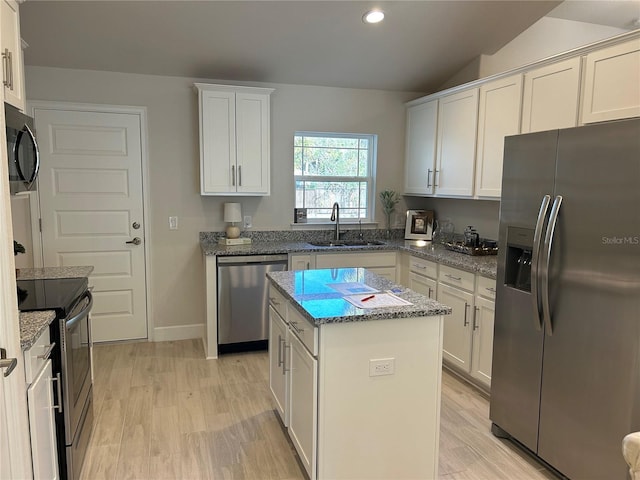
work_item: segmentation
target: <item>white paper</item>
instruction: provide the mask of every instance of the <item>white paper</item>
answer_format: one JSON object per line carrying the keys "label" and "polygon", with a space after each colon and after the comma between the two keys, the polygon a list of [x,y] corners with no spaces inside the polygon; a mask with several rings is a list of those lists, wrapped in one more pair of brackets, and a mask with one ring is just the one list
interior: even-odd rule
{"label": "white paper", "polygon": [[369,294],[374,293],[379,291],[367,285],[361,283],[355,282],[345,282],[341,283],[331,283],[327,285],[333,289],[345,295],[365,294]]}
{"label": "white paper", "polygon": [[355,306],[359,308],[367,309],[404,306],[411,305],[413,304],[391,293],[376,293],[373,297],[364,301],[362,300],[372,296],[371,295],[357,295],[345,296],[344,299]]}

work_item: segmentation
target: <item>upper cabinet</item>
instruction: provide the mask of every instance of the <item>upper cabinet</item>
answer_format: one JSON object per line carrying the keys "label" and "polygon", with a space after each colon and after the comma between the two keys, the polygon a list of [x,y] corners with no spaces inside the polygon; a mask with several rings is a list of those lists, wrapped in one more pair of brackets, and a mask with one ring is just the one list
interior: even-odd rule
{"label": "upper cabinet", "polygon": [[4,92],[6,102],[23,111],[25,110],[24,80],[23,61],[20,33],[18,3],[14,0],[0,0],[1,4],[0,21],[1,21],[0,46],[2,61],[2,68]]}
{"label": "upper cabinet", "polygon": [[499,198],[501,194],[502,170],[504,147],[504,137],[520,133],[520,125],[523,83],[521,74],[489,82],[480,87],[478,123],[478,133],[476,157],[475,196],[480,197]]}
{"label": "upper cabinet", "polygon": [[266,196],[270,194],[270,96],[274,89],[203,84],[195,84],[199,95],[201,195],[247,196]]}
{"label": "upper cabinet", "polygon": [[526,133],[572,127],[577,126],[580,83],[580,57],[570,58],[570,59],[528,71],[525,75],[523,104],[522,133]]}
{"label": "upper cabinet", "polygon": [[478,115],[478,88],[473,88],[440,99],[438,116],[437,159],[435,178],[435,192],[438,196],[469,197],[473,195],[474,166]]}
{"label": "upper cabinet", "polygon": [[406,142],[405,193],[413,195],[430,195],[434,193],[434,186],[438,109],[438,99],[428,102],[408,107],[406,127],[407,131]]}
{"label": "upper cabinet", "polygon": [[586,55],[585,64],[585,79],[581,118],[582,123],[588,123],[620,119],[640,116],[640,38],[631,41],[592,52]]}

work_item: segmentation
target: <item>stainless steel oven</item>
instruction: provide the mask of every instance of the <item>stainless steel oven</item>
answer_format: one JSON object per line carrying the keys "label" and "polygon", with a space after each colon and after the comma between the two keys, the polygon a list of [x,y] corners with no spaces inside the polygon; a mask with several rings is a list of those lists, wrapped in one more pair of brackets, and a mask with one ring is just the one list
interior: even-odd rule
{"label": "stainless steel oven", "polygon": [[39,170],[40,163],[38,146],[34,133],[34,120],[10,105],[5,104],[6,136],[10,190],[12,194],[33,189]]}
{"label": "stainless steel oven", "polygon": [[62,405],[64,421],[64,438],[66,449],[66,458],[67,478],[75,480],[79,477],[93,423],[93,408],[91,375],[90,330],[89,313],[94,302],[90,291],[86,290],[73,307],[67,317],[59,319],[61,354],[61,380],[60,384],[62,389]]}

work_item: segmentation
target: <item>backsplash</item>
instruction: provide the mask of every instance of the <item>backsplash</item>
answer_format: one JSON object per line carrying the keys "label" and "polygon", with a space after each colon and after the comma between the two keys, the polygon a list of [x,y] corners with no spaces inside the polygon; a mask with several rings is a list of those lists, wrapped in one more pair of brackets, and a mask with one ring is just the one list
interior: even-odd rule
{"label": "backsplash", "polygon": [[[248,230],[241,233],[241,237],[250,238],[256,242],[297,242],[320,241],[328,241],[332,239],[334,234],[334,229],[329,230],[294,230],[272,231],[260,231]],[[387,229],[362,229],[362,240],[368,240],[400,239],[404,238],[404,229],[394,229],[390,230],[390,236],[386,237]],[[225,237],[225,232],[200,232],[200,241],[217,242],[219,238]],[[355,240],[359,239],[360,230],[356,228],[357,229],[341,230],[340,240]]]}

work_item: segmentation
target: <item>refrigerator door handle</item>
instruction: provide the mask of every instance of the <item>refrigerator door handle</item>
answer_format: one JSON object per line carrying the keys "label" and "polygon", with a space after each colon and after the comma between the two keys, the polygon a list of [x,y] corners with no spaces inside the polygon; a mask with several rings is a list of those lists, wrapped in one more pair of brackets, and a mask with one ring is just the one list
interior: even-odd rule
{"label": "refrigerator door handle", "polygon": [[545,195],[542,200],[538,216],[534,233],[531,269],[531,295],[533,304],[534,320],[534,326],[538,331],[542,331],[542,315],[540,298],[538,286],[538,266],[541,243],[544,226],[544,222],[547,216],[547,213],[551,199],[551,195]]}
{"label": "refrigerator door handle", "polygon": [[546,233],[544,245],[544,269],[541,280],[542,298],[542,308],[546,334],[550,336],[553,334],[552,327],[549,296],[549,276],[551,252],[553,243],[555,230],[563,197],[559,195],[555,198],[551,211],[549,221],[549,225]]}

